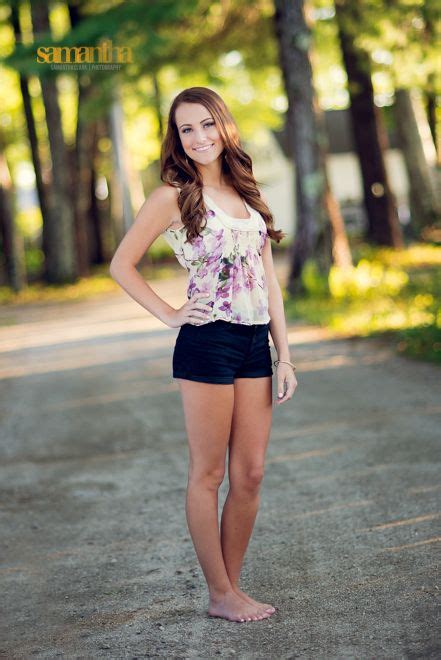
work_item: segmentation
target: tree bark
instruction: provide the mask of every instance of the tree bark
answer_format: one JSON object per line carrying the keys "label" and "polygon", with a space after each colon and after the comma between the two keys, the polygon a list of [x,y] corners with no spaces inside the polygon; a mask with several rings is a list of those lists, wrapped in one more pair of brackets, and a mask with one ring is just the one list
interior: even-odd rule
{"label": "tree bark", "polygon": [[295,161],[296,211],[296,230],[290,253],[291,264],[287,285],[288,290],[292,295],[303,290],[301,275],[307,259],[314,258],[327,275],[331,259],[327,252],[331,248],[325,236],[326,221],[322,199],[324,188],[323,173],[320,168],[314,105],[311,62],[309,57],[310,31],[305,21],[303,0],[275,0],[275,31],[279,46],[280,63],[288,99],[287,128],[289,147]]}
{"label": "tree bark", "polygon": [[76,234],[77,256],[79,272],[83,277],[90,273],[90,264],[92,260],[91,233],[90,229],[92,205],[92,177],[96,132],[96,121],[91,121],[83,116],[84,105],[92,91],[89,83],[79,76],[78,84],[79,88],[77,129],[76,136],[76,150],[75,154],[77,166],[76,181]]}
{"label": "tree bark", "polygon": [[[325,117],[318,101],[317,94],[314,92],[314,110],[316,118],[318,137],[320,166],[323,173],[325,184],[323,199],[326,217],[329,218],[329,225],[330,233],[329,240],[331,244],[331,262],[339,268],[346,270],[352,268],[352,256],[343,216],[342,215],[339,202],[333,193],[330,185],[327,165],[328,145],[328,140],[325,122]],[[311,61],[314,62],[314,51],[311,52]]]}
{"label": "tree bark", "polygon": [[[93,125],[84,116],[84,104],[91,91],[91,85],[89,77],[79,72],[77,76],[78,96],[76,137],[75,148],[69,152],[71,163],[71,174],[75,189],[74,201],[76,258],[78,266],[78,274],[83,277],[89,276],[90,268],[90,250],[88,225],[91,206],[90,194],[91,162],[94,134]],[[81,8],[75,3],[69,1],[67,5],[72,29],[76,28],[82,21]]]}
{"label": "tree bark", "polygon": [[[45,110],[52,164],[52,187],[50,205],[49,224],[47,234],[47,269],[45,275],[47,281],[55,283],[72,282],[76,279],[77,271],[74,236],[74,214],[72,202],[73,189],[69,179],[70,167],[62,130],[61,117],[55,79],[41,76],[40,81]],[[34,33],[38,35],[50,32],[48,9],[45,3],[37,2],[30,5]]]}
{"label": "tree bark", "polygon": [[387,137],[379,111],[374,102],[369,55],[357,47],[354,42],[357,27],[361,20],[359,3],[348,0],[335,0],[336,15],[340,45],[348,80],[348,87],[354,138],[363,181],[364,201],[368,219],[367,238],[378,245],[401,247],[403,243],[395,199],[390,186],[384,161],[384,151],[387,146]]}
{"label": "tree bark", "polygon": [[[101,169],[111,172],[109,176],[113,176],[113,169],[110,163],[106,163],[101,166],[101,159],[109,159],[109,154],[101,155],[98,151],[98,141],[103,138],[110,138],[109,123],[108,116],[97,120],[96,129],[96,136],[94,144],[93,167],[91,185],[91,198],[92,202],[91,215],[92,224],[91,229],[92,263],[107,263],[111,259],[117,244],[116,236],[120,237],[122,233],[122,223],[120,214],[113,215],[112,186],[110,182],[110,177],[106,178],[107,196],[97,196],[96,191],[97,187],[102,185],[103,173],[99,179],[98,174]],[[118,221],[118,232],[114,227],[114,221]]]}
{"label": "tree bark", "polygon": [[12,196],[12,184],[9,170],[5,155],[3,151],[3,146],[0,142],[0,228],[3,252],[4,266],[6,284],[10,286],[13,290],[17,292],[24,288],[26,284],[25,261],[23,239],[19,232],[14,219]]}
{"label": "tree bark", "polygon": [[426,109],[428,122],[434,143],[437,156],[437,166],[441,168],[441,137],[439,134],[437,122],[437,95],[434,91],[430,90],[426,92]]}
{"label": "tree bark", "polygon": [[156,70],[155,72],[152,73],[152,78],[154,89],[154,100],[153,98],[158,124],[158,138],[161,143],[164,137],[164,129],[163,122],[161,104],[162,106],[161,91]]}
{"label": "tree bark", "polygon": [[[398,89],[395,93],[395,103],[394,108],[401,149],[403,154],[409,181],[409,196],[411,211],[412,224],[416,231],[420,232],[424,227],[439,220],[441,213],[441,207],[437,188],[435,167],[436,161],[436,153],[433,145],[429,126],[422,123],[426,120],[425,114],[418,105],[418,100],[414,93],[404,89]],[[432,168],[427,159],[424,142],[430,139],[430,145],[425,146],[431,150]]]}
{"label": "tree bark", "polygon": [[[112,200],[116,203],[112,204],[116,232],[120,224],[117,214],[121,214],[122,224],[122,230],[125,234],[133,223],[134,219],[130,188],[127,162],[127,158],[122,127],[123,127],[123,116],[121,103],[116,90],[110,112],[110,131],[113,149],[114,167],[114,176],[112,182]],[[118,242],[123,236],[117,236]]]}
{"label": "tree bark", "polygon": [[104,260],[103,255],[103,245],[101,228],[100,223],[100,215],[95,190],[97,182],[95,169],[94,165],[91,170],[90,189],[91,206],[90,213],[90,235],[91,257],[91,263],[96,264],[103,263]]}
{"label": "tree bark", "polygon": [[[437,99],[439,91],[437,84],[438,77],[437,72],[432,70],[428,75],[424,91],[426,99],[426,108],[427,118],[431,132],[437,156],[437,167],[441,167],[441,137],[438,130],[437,115]],[[439,18],[439,11],[435,2],[432,3],[424,2],[421,5],[421,13],[425,23],[423,34],[425,45],[430,49],[437,43],[438,35],[438,31],[437,26]]]}
{"label": "tree bark", "polygon": [[[42,219],[42,243],[41,245],[44,257],[44,271],[47,271],[48,266],[47,262],[48,244],[47,230],[51,223],[49,216],[50,212],[50,207],[48,198],[49,192],[43,181],[42,166],[39,151],[38,139],[28,83],[28,77],[20,73],[19,78],[20,86],[31,154],[35,175],[37,192]],[[22,33],[19,20],[18,7],[15,3],[11,3],[11,23],[13,28],[16,43],[21,43],[22,37]]]}

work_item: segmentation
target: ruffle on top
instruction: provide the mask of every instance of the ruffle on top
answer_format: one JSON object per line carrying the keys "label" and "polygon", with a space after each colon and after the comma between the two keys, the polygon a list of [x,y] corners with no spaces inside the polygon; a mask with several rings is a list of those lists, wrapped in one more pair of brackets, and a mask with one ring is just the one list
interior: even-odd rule
{"label": "ruffle on top", "polygon": [[203,191],[205,205],[207,209],[207,223],[200,236],[193,240],[193,244],[186,243],[186,228],[182,227],[176,229],[168,228],[162,234],[173,250],[178,261],[189,273],[187,299],[199,292],[206,292],[208,296],[198,300],[203,303],[209,305],[212,309],[204,323],[221,319],[227,321],[248,325],[269,323],[270,319],[268,308],[268,291],[261,253],[267,237],[267,227],[260,213],[244,202],[249,214],[249,219],[234,218],[228,215]]}

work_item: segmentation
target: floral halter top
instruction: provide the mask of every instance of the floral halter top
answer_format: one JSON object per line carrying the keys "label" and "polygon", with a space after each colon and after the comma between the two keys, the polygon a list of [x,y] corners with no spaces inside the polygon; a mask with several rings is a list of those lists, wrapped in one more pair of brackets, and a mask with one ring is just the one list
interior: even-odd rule
{"label": "floral halter top", "polygon": [[209,305],[212,309],[203,324],[220,319],[227,321],[248,325],[269,323],[270,319],[268,308],[268,293],[261,253],[267,237],[267,227],[261,214],[244,202],[250,217],[246,219],[233,218],[227,214],[203,191],[204,202],[207,209],[207,223],[200,236],[193,240],[193,244],[186,243],[186,230],[184,226],[177,228],[167,228],[162,234],[173,250],[178,261],[189,273],[189,281],[187,291],[187,299],[199,292],[206,292],[207,297],[199,298],[200,302]]}

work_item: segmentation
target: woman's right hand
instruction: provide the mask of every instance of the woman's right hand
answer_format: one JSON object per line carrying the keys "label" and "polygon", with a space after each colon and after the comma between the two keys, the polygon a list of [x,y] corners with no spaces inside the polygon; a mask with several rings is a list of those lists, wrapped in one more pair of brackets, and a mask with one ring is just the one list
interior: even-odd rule
{"label": "woman's right hand", "polygon": [[181,326],[186,323],[193,325],[201,325],[200,320],[207,320],[207,313],[212,311],[212,308],[208,305],[198,302],[199,298],[207,298],[207,292],[198,292],[193,295],[180,309],[174,310],[169,321],[168,325],[173,328]]}

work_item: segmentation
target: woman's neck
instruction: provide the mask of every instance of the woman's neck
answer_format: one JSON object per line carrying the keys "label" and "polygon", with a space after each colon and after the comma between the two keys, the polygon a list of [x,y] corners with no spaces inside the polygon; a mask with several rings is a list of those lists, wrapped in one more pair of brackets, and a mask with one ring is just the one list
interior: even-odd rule
{"label": "woman's neck", "polygon": [[222,181],[218,180],[213,180],[209,179],[207,180],[203,180],[203,188],[212,189],[220,192],[224,190],[228,190],[234,188],[232,184],[230,179],[226,177],[223,177]]}

